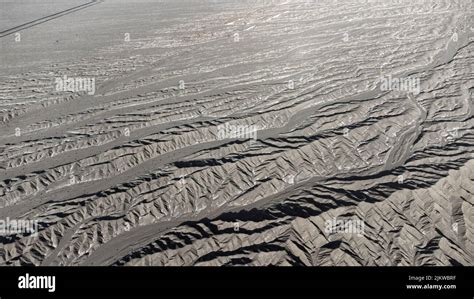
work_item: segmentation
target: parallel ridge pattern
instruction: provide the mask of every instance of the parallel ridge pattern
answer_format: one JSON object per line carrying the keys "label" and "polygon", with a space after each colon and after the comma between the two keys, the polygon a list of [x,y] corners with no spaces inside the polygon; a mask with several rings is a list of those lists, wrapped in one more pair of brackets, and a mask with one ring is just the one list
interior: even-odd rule
{"label": "parallel ridge pattern", "polygon": [[[39,219],[40,233],[0,237],[0,264],[9,265],[359,265],[470,265],[473,257],[474,145],[472,104],[474,52],[471,1],[263,1],[219,1],[210,13],[183,13],[172,26],[152,30],[147,37],[103,49],[90,58],[44,66],[28,73],[4,76],[0,82],[0,218]],[[95,95],[54,92],[54,78],[72,73],[80,77],[94,77],[98,85]],[[402,91],[380,89],[380,76],[411,76],[421,79],[421,94],[409,95]],[[336,218],[359,219],[366,225],[363,236],[325,233],[325,221]],[[219,138],[219,129],[224,124],[258,128],[257,138]],[[181,80],[186,84],[184,90],[178,87]]]}

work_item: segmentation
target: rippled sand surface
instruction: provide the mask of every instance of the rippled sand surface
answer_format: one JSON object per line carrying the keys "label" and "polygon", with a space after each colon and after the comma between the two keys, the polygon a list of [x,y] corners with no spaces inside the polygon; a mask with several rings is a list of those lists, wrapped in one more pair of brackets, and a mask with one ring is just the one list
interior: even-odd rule
{"label": "rippled sand surface", "polygon": [[[474,121],[473,117],[474,55],[472,1],[370,0],[321,1],[295,0],[214,1],[208,0],[127,1],[123,0],[51,2],[27,1],[22,3],[0,0],[7,9],[1,12],[0,57],[0,218],[37,221],[38,233],[13,233],[0,236],[0,265],[456,265],[472,265],[474,248]],[[93,89],[69,90],[57,86],[67,78],[93,81]],[[53,19],[50,15],[80,6]],[[2,14],[19,17],[6,22]]]}

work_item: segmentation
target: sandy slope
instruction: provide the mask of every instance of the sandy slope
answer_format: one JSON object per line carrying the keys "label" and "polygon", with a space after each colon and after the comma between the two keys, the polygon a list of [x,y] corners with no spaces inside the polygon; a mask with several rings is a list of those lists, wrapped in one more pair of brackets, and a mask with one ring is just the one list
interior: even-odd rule
{"label": "sandy slope", "polygon": [[[472,3],[468,1],[219,1],[135,1],[110,0],[21,31],[21,41],[16,43],[13,36],[1,37],[0,124],[0,218],[39,219],[41,228],[39,235],[17,234],[1,238],[0,263],[8,265],[32,264],[39,265],[123,264],[138,265],[270,265],[472,265],[473,243],[473,119],[472,115],[473,59]],[[95,94],[56,91],[54,81],[62,76],[95,78]],[[381,75],[396,78],[419,78],[421,92],[382,88]],[[364,223],[361,234],[327,232],[324,222],[339,219]],[[250,133],[239,138],[221,134],[225,125],[257,130],[256,140]]]}

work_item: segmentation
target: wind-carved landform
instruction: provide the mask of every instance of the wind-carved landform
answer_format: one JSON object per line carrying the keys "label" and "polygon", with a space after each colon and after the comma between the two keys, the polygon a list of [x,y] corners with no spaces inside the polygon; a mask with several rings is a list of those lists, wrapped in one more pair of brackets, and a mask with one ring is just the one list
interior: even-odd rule
{"label": "wind-carved landform", "polygon": [[[473,1],[361,0],[328,1],[292,0],[213,1],[209,0],[145,1],[106,0],[1,38],[0,123],[0,233],[0,264],[5,265],[351,265],[472,265],[474,248],[474,170],[473,93],[474,78]],[[33,221],[38,231],[16,229],[11,221]],[[48,16],[21,14],[23,23]],[[41,12],[41,1],[31,0],[31,11]],[[71,7],[83,5],[91,1],[77,1]]]}

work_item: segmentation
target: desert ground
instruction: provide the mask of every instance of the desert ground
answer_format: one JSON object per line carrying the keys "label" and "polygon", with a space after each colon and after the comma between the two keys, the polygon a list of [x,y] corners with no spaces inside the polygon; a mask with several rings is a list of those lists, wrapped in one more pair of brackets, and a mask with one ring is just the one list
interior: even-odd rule
{"label": "desert ground", "polygon": [[10,225],[0,237],[0,265],[170,265],[174,266],[271,265],[337,266],[473,265],[474,245],[474,133],[473,129],[474,41],[473,9],[471,0],[238,0],[76,0],[20,1],[0,0],[0,219],[35,221],[36,231],[15,232]]}

